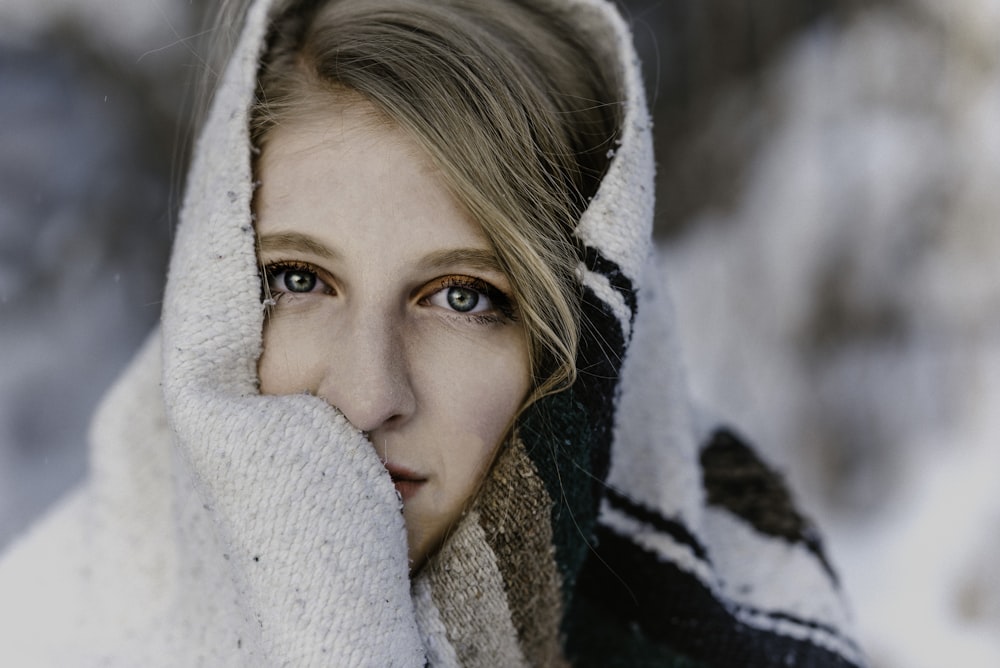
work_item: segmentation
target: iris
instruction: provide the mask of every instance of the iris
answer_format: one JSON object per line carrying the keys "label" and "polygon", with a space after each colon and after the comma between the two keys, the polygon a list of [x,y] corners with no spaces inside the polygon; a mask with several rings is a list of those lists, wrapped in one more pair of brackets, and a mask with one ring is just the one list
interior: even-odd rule
{"label": "iris", "polygon": [[450,307],[459,312],[467,312],[471,311],[477,306],[479,299],[479,293],[472,289],[460,287],[452,287],[448,289],[447,300]]}
{"label": "iris", "polygon": [[298,271],[286,271],[283,282],[286,289],[292,292],[311,292],[315,287],[317,279],[316,275],[310,272]]}

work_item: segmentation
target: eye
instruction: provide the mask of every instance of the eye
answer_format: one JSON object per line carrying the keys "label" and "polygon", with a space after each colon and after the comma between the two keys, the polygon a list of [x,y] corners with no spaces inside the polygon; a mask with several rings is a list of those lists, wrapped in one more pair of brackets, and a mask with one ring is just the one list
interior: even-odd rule
{"label": "eye", "polygon": [[317,283],[316,275],[310,272],[298,271],[286,271],[281,274],[283,278],[282,282],[283,286],[292,292],[311,292]]}
{"label": "eye", "polygon": [[329,291],[326,285],[318,276],[316,272],[307,266],[303,266],[284,264],[271,264],[266,269],[268,288],[273,293],[291,293],[300,294]]}
{"label": "eye", "polygon": [[490,298],[484,292],[471,287],[459,285],[452,285],[443,288],[430,296],[429,301],[432,305],[449,309],[462,314],[472,314],[486,312],[493,310],[494,306]]}
{"label": "eye", "polygon": [[513,298],[508,294],[494,285],[480,278],[464,275],[449,275],[432,281],[426,288],[426,296],[420,301],[424,304],[442,309],[449,315],[468,317],[475,320],[477,324],[500,324],[518,321],[517,311]]}

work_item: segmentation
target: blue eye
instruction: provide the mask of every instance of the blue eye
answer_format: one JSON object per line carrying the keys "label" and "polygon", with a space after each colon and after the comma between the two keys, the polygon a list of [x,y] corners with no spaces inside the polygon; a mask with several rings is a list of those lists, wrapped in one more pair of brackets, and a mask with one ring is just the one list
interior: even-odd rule
{"label": "blue eye", "polygon": [[453,310],[464,313],[474,312],[480,300],[480,293],[470,288],[456,286],[448,288],[446,292],[447,303]]}
{"label": "blue eye", "polygon": [[317,281],[316,275],[312,273],[299,270],[292,271],[288,269],[281,274],[283,277],[282,286],[290,292],[310,292],[315,288]]}
{"label": "blue eye", "polygon": [[452,285],[443,287],[431,295],[428,301],[433,305],[461,314],[475,314],[487,312],[494,309],[494,305],[485,291],[461,285]]}
{"label": "blue eye", "polygon": [[285,293],[302,294],[328,290],[326,284],[318,277],[317,272],[308,267],[289,264],[276,263],[268,266],[265,270],[269,290],[273,293]]}
{"label": "blue eye", "polygon": [[480,322],[484,322],[488,319],[495,322],[513,322],[518,320],[517,314],[512,298],[503,291],[488,282],[476,277],[464,275],[452,275],[442,277],[432,282],[427,289],[427,296],[423,298],[424,303],[434,306],[456,315],[473,316]]}

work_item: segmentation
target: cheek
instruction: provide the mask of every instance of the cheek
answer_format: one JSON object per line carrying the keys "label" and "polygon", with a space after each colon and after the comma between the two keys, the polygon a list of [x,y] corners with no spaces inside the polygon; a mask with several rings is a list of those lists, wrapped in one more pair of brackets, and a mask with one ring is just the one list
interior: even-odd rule
{"label": "cheek", "polygon": [[465,345],[469,341],[453,340],[451,346],[435,347],[436,353],[426,357],[438,363],[423,368],[422,416],[415,441],[433,471],[433,485],[404,506],[411,560],[418,565],[448,533],[474,496],[530,387],[526,346],[501,339],[493,345]]}
{"label": "cheek", "polygon": [[319,341],[314,341],[310,333],[319,329],[320,325],[309,321],[316,319],[317,314],[283,314],[279,311],[268,315],[263,330],[263,342],[262,353],[257,365],[261,393],[268,395],[293,394],[316,390],[318,360],[321,353]]}
{"label": "cheek", "polygon": [[518,331],[488,345],[455,346],[440,352],[439,362],[432,370],[436,378],[430,390],[436,395],[436,414],[448,436],[439,442],[441,462],[452,485],[473,490],[484,469],[489,465],[497,448],[506,434],[513,418],[528,392],[530,386],[526,348],[521,342]]}
{"label": "cheek", "polygon": [[464,395],[469,403],[466,407],[465,414],[470,416],[470,426],[484,444],[494,446],[504,437],[518,408],[524,399],[529,387],[527,368],[518,368],[519,364],[501,363],[468,379]]}

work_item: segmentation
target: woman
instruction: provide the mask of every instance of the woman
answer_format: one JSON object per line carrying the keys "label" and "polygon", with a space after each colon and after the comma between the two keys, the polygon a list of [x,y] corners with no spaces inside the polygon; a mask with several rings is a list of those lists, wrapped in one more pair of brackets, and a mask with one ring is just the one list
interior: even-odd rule
{"label": "woman", "polygon": [[781,484],[730,431],[695,427],[670,339],[671,319],[651,257],[652,165],[648,119],[626,27],[604,0],[347,0],[307,1],[259,0],[251,5],[197,147],[171,264],[162,325],[105,402],[94,424],[90,481],[11,551],[0,570],[1,628],[15,630],[4,649],[22,665],[144,665],[601,666],[860,665],[833,575],[809,525],[794,511]]}

